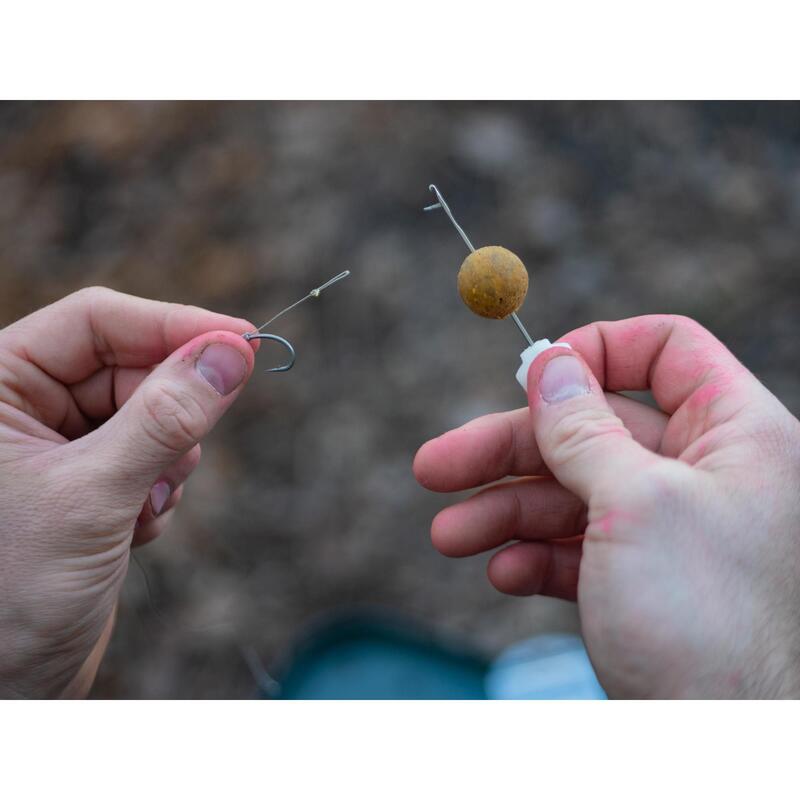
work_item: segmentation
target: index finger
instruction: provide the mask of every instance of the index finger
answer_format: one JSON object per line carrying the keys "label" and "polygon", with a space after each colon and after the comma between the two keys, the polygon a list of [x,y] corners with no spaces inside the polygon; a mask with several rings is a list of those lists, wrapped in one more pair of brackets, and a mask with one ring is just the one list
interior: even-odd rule
{"label": "index finger", "polygon": [[[511,411],[498,413],[481,417],[424,444],[415,457],[413,469],[419,483],[432,491],[451,492],[474,488],[510,476],[544,475],[549,473],[541,457],[533,434],[528,407]],[[607,400],[636,440],[650,450],[657,450],[669,418],[656,409],[624,396],[608,393]]]}
{"label": "index finger", "polygon": [[92,287],[74,293],[22,319],[2,331],[3,344],[62,384],[70,384],[82,381],[104,366],[147,367],[163,361],[171,352],[200,334],[217,329],[242,334],[254,328],[248,321],[216,313],[196,307],[144,299],[124,294],[102,287]]}
{"label": "index finger", "polygon": [[599,383],[606,391],[650,390],[659,407],[668,414],[674,414],[700,387],[706,387],[704,394],[710,398],[723,393],[732,399],[736,399],[736,390],[753,385],[754,377],[717,338],[695,321],[685,317],[673,315],[648,315],[617,321],[596,322],[573,331],[562,338],[581,354]]}
{"label": "index finger", "polygon": [[732,429],[740,435],[746,429],[752,431],[769,424],[767,414],[748,412],[759,405],[752,402],[757,399],[770,405],[776,400],[750,371],[715,337],[698,323],[686,317],[665,315],[650,315],[613,322],[598,322],[576,330],[564,337],[584,358],[598,381],[607,390],[617,391],[650,389],[659,407],[671,417],[662,440],[661,453],[671,457],[681,457],[693,464],[718,449],[723,442],[734,443],[737,439],[722,432]]}

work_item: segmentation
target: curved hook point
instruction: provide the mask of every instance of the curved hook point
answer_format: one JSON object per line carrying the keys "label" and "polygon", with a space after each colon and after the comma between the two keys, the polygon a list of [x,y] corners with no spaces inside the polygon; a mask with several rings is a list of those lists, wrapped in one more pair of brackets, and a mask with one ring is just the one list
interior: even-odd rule
{"label": "curved hook point", "polygon": [[296,358],[296,353],[291,343],[284,338],[274,334],[269,334],[257,332],[250,332],[242,334],[245,340],[250,341],[254,339],[264,339],[277,342],[285,347],[289,354],[289,360],[283,365],[265,370],[267,372],[284,372],[290,370],[294,365]]}

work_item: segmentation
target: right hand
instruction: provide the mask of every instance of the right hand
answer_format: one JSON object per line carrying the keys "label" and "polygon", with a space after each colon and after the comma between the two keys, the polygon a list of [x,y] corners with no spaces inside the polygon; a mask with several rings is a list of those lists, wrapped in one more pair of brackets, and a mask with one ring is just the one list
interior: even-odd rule
{"label": "right hand", "polygon": [[[774,697],[800,695],[800,422],[717,340],[697,323],[681,317],[650,316],[590,325],[563,337],[575,350],[556,348],[543,352],[531,366],[528,378],[529,409],[484,417],[423,445],[414,462],[419,483],[436,491],[460,491],[514,475],[530,476],[483,489],[470,499],[442,511],[432,523],[433,543],[447,556],[473,555],[518,539],[492,557],[488,577],[499,590],[514,594],[544,594],[578,601],[584,638],[600,681],[611,697]],[[661,412],[617,395],[604,395],[608,392],[651,389]]]}

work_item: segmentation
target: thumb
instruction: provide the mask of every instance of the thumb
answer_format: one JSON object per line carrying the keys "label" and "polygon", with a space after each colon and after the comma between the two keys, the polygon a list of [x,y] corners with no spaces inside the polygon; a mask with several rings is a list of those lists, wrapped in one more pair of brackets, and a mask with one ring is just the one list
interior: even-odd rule
{"label": "thumb", "polygon": [[630,433],[608,404],[602,388],[580,355],[565,348],[553,348],[543,353],[531,366],[528,376],[528,397],[535,436],[542,458],[558,481],[587,503],[600,486],[611,480],[618,482],[621,478],[647,466],[659,458],[635,441]]}
{"label": "thumb", "polygon": [[137,495],[148,492],[163,470],[198,443],[211,429],[236,398],[253,369],[254,357],[252,346],[241,337],[227,331],[215,331],[198,336],[174,352],[145,379],[118,412],[100,428],[82,440],[96,468],[100,468],[105,476],[104,483],[125,487]]}

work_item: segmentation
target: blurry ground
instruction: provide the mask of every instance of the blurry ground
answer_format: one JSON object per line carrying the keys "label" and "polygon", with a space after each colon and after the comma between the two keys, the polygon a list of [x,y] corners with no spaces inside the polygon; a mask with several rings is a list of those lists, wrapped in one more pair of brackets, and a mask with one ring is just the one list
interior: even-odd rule
{"label": "blurry ground", "polygon": [[[428,523],[444,501],[416,487],[409,468],[414,451],[422,441],[480,413],[516,407],[523,398],[513,378],[522,344],[513,324],[478,320],[461,305],[454,280],[465,249],[442,214],[423,215],[430,181],[438,184],[476,245],[498,243],[517,251],[529,268],[533,286],[521,314],[534,337],[554,337],[589,321],[658,311],[692,315],[714,331],[796,413],[800,412],[798,350],[800,327],[800,106],[778,104],[0,104],[0,326],[83,285],[101,284],[138,295],[201,305],[260,322],[345,267],[354,275],[318,301],[309,301],[274,329],[296,343],[297,367],[287,375],[256,374],[241,400],[204,445],[204,456],[168,537],[140,551],[159,617],[149,607],[141,571],[131,565],[115,637],[94,691],[100,697],[245,697],[253,686],[239,648],[252,645],[269,669],[276,666],[297,633],[333,609],[376,606],[403,612],[489,652],[535,631],[577,629],[573,609],[555,600],[502,598],[484,580],[485,559],[449,562],[431,550]],[[265,347],[257,362],[266,367],[270,357]]]}

